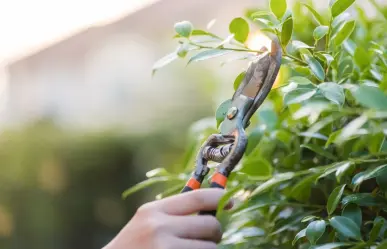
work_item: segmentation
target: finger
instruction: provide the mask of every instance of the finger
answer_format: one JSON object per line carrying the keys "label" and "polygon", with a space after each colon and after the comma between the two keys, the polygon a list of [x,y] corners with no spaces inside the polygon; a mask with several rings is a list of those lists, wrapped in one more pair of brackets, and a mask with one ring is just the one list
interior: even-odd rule
{"label": "finger", "polygon": [[180,238],[198,240],[204,240],[211,241],[217,243],[221,241],[222,235],[222,231],[221,226],[219,222],[215,217],[211,216],[187,216],[183,217],[175,216],[169,216],[169,224],[171,228],[173,234]]}
{"label": "finger", "polygon": [[201,189],[193,191],[180,194],[161,200],[157,203],[157,208],[161,211],[173,215],[187,215],[195,213],[203,210],[204,211],[216,210],[218,206],[219,201],[222,197],[224,195],[225,191],[221,189],[217,189]]}
{"label": "finger", "polygon": [[217,247],[216,243],[208,241],[195,240],[185,239],[177,239],[173,241],[173,249],[183,249],[181,248],[188,249],[217,249]]}

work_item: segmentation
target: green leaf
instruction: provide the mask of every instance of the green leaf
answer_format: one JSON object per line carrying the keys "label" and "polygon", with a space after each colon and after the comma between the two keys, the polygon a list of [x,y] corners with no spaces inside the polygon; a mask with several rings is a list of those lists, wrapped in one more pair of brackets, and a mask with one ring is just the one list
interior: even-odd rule
{"label": "green leaf", "polygon": [[177,22],[174,26],[175,31],[180,35],[184,37],[189,37],[191,34],[193,29],[193,25],[188,21],[180,21],[182,22]]}
{"label": "green leaf", "polygon": [[319,176],[319,180],[321,178],[323,178],[335,172],[341,167],[347,164],[348,163],[349,163],[348,161],[345,161],[341,162],[335,163],[326,169],[323,174]]}
{"label": "green leaf", "polygon": [[316,244],[316,243],[321,237],[324,233],[326,228],[326,224],[325,221],[321,220],[317,221],[314,221],[309,224],[306,229],[306,236],[310,242],[312,244]]}
{"label": "green leaf", "polygon": [[270,16],[273,14],[269,11],[264,10],[261,10],[257,11],[251,14],[250,16],[252,19],[264,16]]}
{"label": "green leaf", "polygon": [[249,35],[250,29],[249,25],[246,20],[241,17],[240,17],[233,19],[229,25],[229,30],[231,34],[234,34],[234,39],[242,43],[244,43]]}
{"label": "green leaf", "polygon": [[217,123],[217,128],[222,123],[226,116],[229,109],[230,109],[232,102],[232,101],[233,100],[229,99],[220,104],[216,111],[215,115]]}
{"label": "green leaf", "polygon": [[293,247],[294,246],[298,240],[306,236],[306,229],[304,229],[299,232],[297,234],[292,242]]}
{"label": "green leaf", "polygon": [[309,79],[305,77],[295,76],[293,77],[291,77],[288,81],[289,84],[294,83],[296,83],[298,85],[314,85]]}
{"label": "green leaf", "polygon": [[333,154],[319,146],[314,144],[304,144],[300,146],[302,148],[306,148],[320,155],[332,160],[336,160],[336,158]]}
{"label": "green leaf", "polygon": [[263,158],[261,158],[254,156],[255,157],[245,158],[247,159],[242,162],[242,167],[239,172],[245,173],[246,174],[254,178],[255,179],[261,180],[265,180],[271,177],[273,169],[271,165],[268,161]]}
{"label": "green leaf", "polygon": [[325,148],[328,148],[330,144],[334,143],[337,139],[337,138],[340,134],[342,130],[341,129],[336,131],[332,133],[331,133],[328,139],[328,140],[325,145]]}
{"label": "green leaf", "polygon": [[337,144],[341,144],[346,141],[352,136],[357,133],[360,128],[368,121],[368,117],[364,115],[361,116],[353,120],[343,128],[341,132],[338,136],[336,140]]}
{"label": "green leaf", "polygon": [[292,179],[295,175],[295,174],[291,172],[286,172],[288,173],[283,173],[275,175],[269,180],[261,184],[251,193],[251,197],[262,193],[270,189],[276,185],[281,183]]}
{"label": "green leaf", "polygon": [[368,193],[357,193],[359,194],[355,194],[349,195],[343,198],[342,203],[344,206],[349,204],[352,203],[356,204],[359,206],[385,206],[387,203],[385,199],[379,196],[374,197],[374,196]]}
{"label": "green leaf", "polygon": [[290,64],[290,67],[296,72],[301,75],[309,76],[311,73],[309,67],[305,66],[294,65]]}
{"label": "green leaf", "polygon": [[249,134],[248,139],[248,143],[246,148],[245,155],[247,156],[254,150],[261,140],[264,134],[264,130],[263,130],[259,127],[257,127]]}
{"label": "green leaf", "polygon": [[155,198],[157,200],[159,200],[167,197],[170,196],[177,194],[182,190],[182,184],[178,184],[166,189],[166,190],[161,193],[157,194]]}
{"label": "green leaf", "polygon": [[318,24],[322,25],[320,24],[324,24],[324,20],[322,16],[311,6],[310,5],[305,3],[300,3],[303,5],[308,8],[310,12],[311,12],[315,19],[318,23]]}
{"label": "green leaf", "polygon": [[307,215],[309,216],[305,216],[301,221],[301,222],[305,222],[313,220],[317,218],[319,218],[313,215]]}
{"label": "green leaf", "polygon": [[366,52],[364,48],[360,46],[358,46],[355,51],[354,56],[354,60],[357,66],[359,66],[359,68],[363,70],[368,67],[369,67],[371,63],[371,59],[370,55]]}
{"label": "green leaf", "polygon": [[355,21],[353,20],[351,21],[349,21],[344,24],[332,39],[334,40],[336,46],[340,46],[352,33],[355,27]]}
{"label": "green leaf", "polygon": [[346,162],[343,164],[338,168],[337,169],[335,174],[336,176],[337,182],[340,182],[342,177],[346,174],[350,172],[351,169],[353,169],[353,164],[350,162]]}
{"label": "green leaf", "polygon": [[304,60],[308,65],[313,74],[315,75],[318,80],[323,81],[325,78],[325,73],[323,68],[321,65],[313,56],[306,53],[303,53],[302,56]]}
{"label": "green leaf", "polygon": [[386,172],[382,172],[384,173],[378,175],[376,178],[377,183],[382,190],[386,191],[387,189],[387,176]]}
{"label": "green leaf", "polygon": [[191,36],[208,36],[220,39],[222,39],[216,35],[206,31],[202,30],[198,30],[194,29],[191,34]]}
{"label": "green leaf", "polygon": [[163,57],[156,62],[153,67],[152,71],[152,75],[159,69],[169,64],[178,58],[180,57],[175,52],[170,54],[169,54]]}
{"label": "green leaf", "polygon": [[318,85],[318,88],[324,97],[336,104],[341,106],[344,104],[345,100],[345,96],[343,88],[339,85],[335,83],[331,82],[325,82]]}
{"label": "green leaf", "polygon": [[315,48],[312,46],[310,46],[306,44],[303,42],[296,40],[292,40],[291,42],[291,46],[292,45],[294,49],[299,50],[304,48],[308,49]]}
{"label": "green leaf", "polygon": [[197,54],[191,57],[188,63],[201,61],[213,58],[222,56],[227,54],[231,52],[230,50],[216,49],[210,49],[208,50],[207,50],[200,52]]}
{"label": "green leaf", "polygon": [[349,205],[345,206],[342,212],[342,216],[345,217],[346,217],[351,220],[360,228],[362,224],[362,212],[360,208],[355,204],[347,204]]}
{"label": "green leaf", "polygon": [[319,40],[323,38],[324,36],[328,34],[329,30],[329,27],[327,26],[319,26],[314,30],[313,35],[313,36],[315,40]]}
{"label": "green leaf", "polygon": [[286,0],[270,0],[270,8],[274,15],[279,19],[281,19],[285,13],[287,9],[287,5]]}
{"label": "green leaf", "polygon": [[168,176],[171,174],[164,168],[157,168],[152,170],[151,170],[146,173],[146,177],[150,178],[158,176]]}
{"label": "green leaf", "polygon": [[356,0],[338,0],[332,5],[331,9],[332,17],[335,17],[341,14],[342,13],[352,5],[355,1]]}
{"label": "green leaf", "polygon": [[337,207],[343,194],[343,193],[346,186],[345,184],[335,188],[330,195],[328,199],[327,206],[327,211],[329,215],[333,214]]}
{"label": "green leaf", "polygon": [[319,59],[320,59],[326,62],[328,67],[330,67],[330,66],[334,60],[335,60],[333,56],[327,53],[320,52],[315,54]]}
{"label": "green leaf", "polygon": [[[278,118],[277,113],[271,108],[265,108],[263,105],[257,113],[257,117],[260,124],[264,124],[267,129],[271,131],[272,130],[274,130],[277,124]],[[266,103],[268,103],[267,101]]]}
{"label": "green leaf", "polygon": [[379,244],[376,248],[377,249],[386,249],[387,247],[387,240],[383,240],[385,241],[381,241],[383,242]]}
{"label": "green leaf", "polygon": [[335,249],[342,248],[344,246],[352,245],[349,243],[341,243],[337,242],[339,243],[330,243],[322,245],[314,246],[310,247],[310,249]]}
{"label": "green leaf", "polygon": [[385,220],[384,219],[380,217],[376,217],[374,220],[373,225],[373,227],[370,233],[370,237],[368,241],[370,243],[371,243],[375,242],[378,237],[381,230],[385,222]]}
{"label": "green leaf", "polygon": [[169,181],[173,180],[184,181],[182,180],[177,178],[165,177],[153,177],[137,184],[134,186],[124,191],[122,195],[122,198],[126,199],[128,196],[132,194],[150,186],[154,184]]}
{"label": "green leaf", "polygon": [[285,47],[286,47],[291,39],[293,30],[293,18],[291,17],[284,22],[282,26],[281,39],[281,44]]}
{"label": "green leaf", "polygon": [[363,106],[369,108],[379,110],[387,110],[387,95],[386,95],[378,88],[372,86],[362,85],[356,89],[352,92],[353,96],[358,103]]}
{"label": "green leaf", "polygon": [[264,29],[268,30],[272,30],[274,26],[274,24],[270,21],[266,19],[262,18],[255,18],[254,21],[257,21],[261,23],[267,28]]}
{"label": "green leaf", "polygon": [[235,92],[239,86],[242,82],[246,74],[246,72],[244,71],[240,73],[236,78],[233,85]]}
{"label": "green leaf", "polygon": [[215,47],[220,49],[224,48],[224,45],[230,44],[232,40],[233,38],[234,40],[235,34],[232,34],[230,35],[221,41],[221,42]]}
{"label": "green leaf", "polygon": [[349,218],[341,216],[334,216],[336,217],[332,217],[329,221],[332,227],[340,234],[345,237],[354,239],[361,240],[360,226],[359,228],[356,223],[349,219]]}
{"label": "green leaf", "polygon": [[381,151],[383,144],[385,141],[385,133],[384,135],[381,131],[380,133],[373,134],[369,136],[369,140],[368,149],[369,150],[371,154],[377,154]]}
{"label": "green leaf", "polygon": [[307,177],[306,177],[298,182],[291,190],[291,197],[298,201],[303,202],[307,201],[310,198],[312,186],[315,182],[318,176],[319,175],[315,174]]}
{"label": "green leaf", "polygon": [[284,99],[284,104],[288,105],[298,103],[300,103],[309,99],[315,95],[316,94],[316,90],[314,89],[310,89],[300,88],[285,94]]}
{"label": "green leaf", "polygon": [[352,182],[355,185],[359,185],[364,181],[374,178],[380,175],[386,175],[387,173],[387,163],[386,165],[382,165],[377,167],[373,169],[368,170],[364,172],[361,172],[354,176]]}

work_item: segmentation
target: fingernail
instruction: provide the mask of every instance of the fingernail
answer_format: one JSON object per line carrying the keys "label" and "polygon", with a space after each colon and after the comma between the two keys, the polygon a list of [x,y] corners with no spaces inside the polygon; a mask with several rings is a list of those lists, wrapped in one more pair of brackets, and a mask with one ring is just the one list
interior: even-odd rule
{"label": "fingernail", "polygon": [[227,204],[224,209],[227,210],[233,209],[232,208],[234,205],[234,200],[232,199],[231,198]]}

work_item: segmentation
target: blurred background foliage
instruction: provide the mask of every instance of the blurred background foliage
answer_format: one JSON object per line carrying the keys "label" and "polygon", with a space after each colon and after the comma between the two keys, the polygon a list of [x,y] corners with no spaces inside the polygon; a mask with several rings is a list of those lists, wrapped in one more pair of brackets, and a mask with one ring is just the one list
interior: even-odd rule
{"label": "blurred background foliage", "polygon": [[144,135],[131,134],[114,130],[91,132],[70,131],[61,128],[48,118],[19,128],[5,130],[0,137],[0,160],[1,164],[0,179],[0,248],[100,248],[114,236],[130,218],[139,205],[154,198],[151,191],[140,193],[125,202],[120,196],[123,190],[144,178],[144,174],[152,167],[157,166],[167,167],[181,157],[186,139],[182,134],[185,129],[160,130]]}

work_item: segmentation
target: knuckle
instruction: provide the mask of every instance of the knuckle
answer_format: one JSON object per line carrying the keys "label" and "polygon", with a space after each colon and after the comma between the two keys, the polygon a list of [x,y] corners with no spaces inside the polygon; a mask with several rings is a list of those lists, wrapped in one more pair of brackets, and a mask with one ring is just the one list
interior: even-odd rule
{"label": "knuckle", "polygon": [[146,216],[150,215],[153,211],[152,205],[151,203],[148,203],[144,204],[138,208],[136,214],[140,216]]}
{"label": "knuckle", "polygon": [[147,220],[147,227],[148,231],[151,236],[157,236],[162,233],[165,232],[165,224],[162,220],[157,217],[148,217]]}

